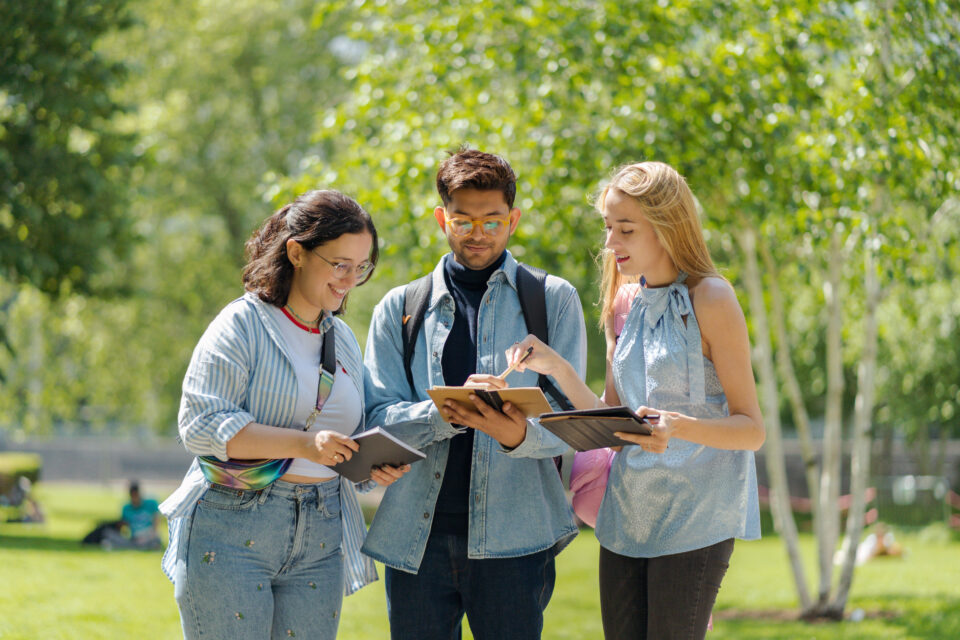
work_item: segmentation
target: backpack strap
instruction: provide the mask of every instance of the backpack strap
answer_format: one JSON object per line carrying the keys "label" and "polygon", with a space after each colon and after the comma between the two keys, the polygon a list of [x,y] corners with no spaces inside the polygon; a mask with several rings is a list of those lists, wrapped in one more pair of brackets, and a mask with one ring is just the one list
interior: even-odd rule
{"label": "backpack strap", "polygon": [[[547,319],[545,288],[545,282],[547,274],[544,270],[523,264],[518,264],[516,276],[518,295],[528,332],[549,346],[549,335]],[[566,397],[547,376],[540,374],[538,378],[538,386],[558,404],[562,410],[572,410],[573,406]]]}
{"label": "backpack strap", "polygon": [[[402,320],[402,339],[404,371],[411,390],[416,398],[412,369],[413,354],[417,336],[422,326],[432,293],[432,274],[428,274],[407,284],[404,295],[404,308]],[[541,269],[518,263],[517,282],[518,295],[528,332],[532,334],[545,343],[549,345],[549,334],[547,320],[545,288],[546,272]],[[538,375],[538,386],[558,404],[562,410],[572,410],[573,406],[561,391],[546,376]]]}
{"label": "backpack strap", "polygon": [[417,391],[414,385],[412,370],[412,360],[417,336],[423,323],[432,292],[432,272],[409,283],[406,287],[404,295],[404,307],[402,321],[402,339],[404,371],[414,399],[417,397]]}

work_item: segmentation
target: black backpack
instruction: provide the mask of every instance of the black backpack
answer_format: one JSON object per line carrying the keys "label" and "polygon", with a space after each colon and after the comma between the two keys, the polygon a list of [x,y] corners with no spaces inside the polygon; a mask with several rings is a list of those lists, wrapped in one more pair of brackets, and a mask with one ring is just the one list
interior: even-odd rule
{"label": "black backpack", "polygon": [[[405,374],[414,397],[416,397],[412,371],[413,353],[417,335],[422,325],[432,292],[432,274],[428,274],[406,285],[404,301],[402,342]],[[549,341],[546,312],[545,287],[546,271],[518,263],[516,279],[519,298],[528,332],[549,345]],[[560,406],[562,410],[571,410],[573,407],[563,393],[545,375],[538,375],[538,386]]]}

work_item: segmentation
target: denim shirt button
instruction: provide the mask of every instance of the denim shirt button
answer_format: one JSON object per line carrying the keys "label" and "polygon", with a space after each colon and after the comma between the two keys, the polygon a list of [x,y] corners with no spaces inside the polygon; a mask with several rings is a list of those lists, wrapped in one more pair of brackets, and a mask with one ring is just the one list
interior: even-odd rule
{"label": "denim shirt button", "polygon": [[428,512],[424,512],[423,517],[425,519],[429,519],[429,514]]}
{"label": "denim shirt button", "polygon": [[439,472],[434,472],[436,473],[434,475],[436,479],[440,479],[441,475]]}

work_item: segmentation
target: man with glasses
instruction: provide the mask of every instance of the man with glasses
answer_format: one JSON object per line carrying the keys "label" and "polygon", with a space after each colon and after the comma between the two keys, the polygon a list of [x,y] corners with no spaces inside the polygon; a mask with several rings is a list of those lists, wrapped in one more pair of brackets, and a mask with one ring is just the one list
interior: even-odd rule
{"label": "man with glasses", "polygon": [[[577,533],[552,456],[562,454],[568,446],[508,404],[500,412],[475,399],[475,406],[456,415],[437,409],[425,391],[435,385],[462,385],[472,373],[498,374],[507,368],[505,350],[528,334],[517,290],[518,264],[506,248],[522,214],[514,205],[517,177],[504,159],[492,154],[462,148],[440,164],[436,184],[442,203],[433,214],[451,249],[431,272],[431,293],[420,332],[414,337],[411,386],[405,373],[403,340],[406,286],[389,292],[374,310],[365,352],[367,426],[381,426],[428,456],[385,492],[363,550],[386,565],[386,588],[392,639],[447,640],[460,637],[460,624],[465,613],[474,637],[482,639],[539,638],[555,578],[554,557]],[[556,276],[546,276],[545,297],[549,342],[584,375],[586,339],[581,303],[573,286]],[[511,386],[537,386],[534,372],[510,373]]]}

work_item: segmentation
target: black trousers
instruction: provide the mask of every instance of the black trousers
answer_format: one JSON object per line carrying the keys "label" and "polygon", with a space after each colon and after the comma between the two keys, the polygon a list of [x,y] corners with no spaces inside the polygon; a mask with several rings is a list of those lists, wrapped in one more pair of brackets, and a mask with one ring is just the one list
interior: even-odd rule
{"label": "black trousers", "polygon": [[620,555],[600,547],[599,575],[602,622],[606,640],[667,639],[703,639],[706,633],[708,621],[733,550],[735,540],[729,539],[711,546],[683,553],[651,558],[634,558]]}

